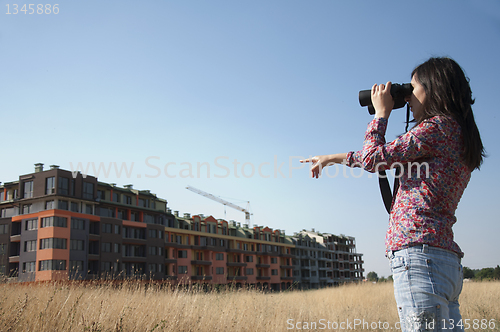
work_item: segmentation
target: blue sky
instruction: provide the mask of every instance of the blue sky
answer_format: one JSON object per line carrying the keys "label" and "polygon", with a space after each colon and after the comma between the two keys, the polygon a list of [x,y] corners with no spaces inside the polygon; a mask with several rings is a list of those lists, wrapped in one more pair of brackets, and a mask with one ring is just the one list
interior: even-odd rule
{"label": "blue sky", "polygon": [[[454,237],[465,253],[463,264],[472,268],[492,267],[500,264],[498,200],[498,139],[494,138],[499,118],[498,95],[500,71],[500,3],[496,1],[336,1],[275,0],[271,1],[59,1],[59,14],[45,14],[13,13],[15,3],[20,11],[26,1],[2,1],[0,23],[0,103],[3,142],[0,182],[14,181],[21,174],[32,173],[34,163],[56,164],[66,169],[81,165],[127,166],[128,172],[99,173],[99,180],[149,190],[168,200],[170,208],[184,213],[212,215],[224,219],[224,206],[184,189],[188,184],[245,207],[249,200],[253,223],[283,230],[288,234],[305,229],[355,236],[358,252],[364,253],[365,269],[386,276],[390,274],[383,248],[388,218],[380,197],[376,178],[363,174],[339,168],[337,177],[310,179],[308,169],[300,166],[298,159],[314,155],[359,150],[370,115],[358,103],[358,90],[369,89],[374,83],[409,82],[412,69],[432,56],[451,56],[466,70],[476,102],[474,112],[488,156],[480,172],[475,172],[458,208]],[[404,110],[393,112],[386,137],[391,140],[404,131]],[[226,208],[226,218],[244,222],[244,213]]]}

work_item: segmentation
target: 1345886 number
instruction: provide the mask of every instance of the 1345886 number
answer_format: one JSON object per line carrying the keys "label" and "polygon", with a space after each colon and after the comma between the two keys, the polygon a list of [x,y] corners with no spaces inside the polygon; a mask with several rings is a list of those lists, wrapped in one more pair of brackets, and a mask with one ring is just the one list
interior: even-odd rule
{"label": "1345886 number", "polygon": [[459,327],[465,330],[472,328],[475,330],[494,330],[496,327],[496,322],[494,318],[489,320],[485,319],[465,319],[455,322],[451,320],[443,321],[443,325],[445,325],[442,330],[452,330],[456,327]]}
{"label": "1345886 number", "polygon": [[31,15],[34,14],[59,14],[59,4],[24,4],[20,9],[18,4],[6,4],[7,10],[6,14],[17,14],[22,13]]}

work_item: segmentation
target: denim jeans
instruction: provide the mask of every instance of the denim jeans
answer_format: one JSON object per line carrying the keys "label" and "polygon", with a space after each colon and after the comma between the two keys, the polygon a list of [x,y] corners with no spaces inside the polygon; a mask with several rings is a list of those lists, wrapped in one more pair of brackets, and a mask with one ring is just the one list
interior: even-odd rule
{"label": "denim jeans", "polygon": [[402,331],[463,331],[458,299],[462,289],[463,279],[463,270],[460,257],[454,252],[439,248],[429,246],[424,244],[388,253],[394,281],[394,290]]}

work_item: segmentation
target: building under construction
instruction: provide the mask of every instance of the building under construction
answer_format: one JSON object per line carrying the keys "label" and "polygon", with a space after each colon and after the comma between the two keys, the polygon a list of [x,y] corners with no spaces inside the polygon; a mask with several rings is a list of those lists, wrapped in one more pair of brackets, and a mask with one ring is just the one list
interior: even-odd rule
{"label": "building under construction", "polygon": [[120,188],[114,184],[99,182],[96,177],[61,169],[54,165],[47,170],[43,170],[43,164],[36,164],[34,173],[19,176],[19,180],[0,184],[0,274],[11,281],[77,280],[137,278],[168,281],[174,283],[198,283],[248,285],[275,290],[294,288],[319,288],[363,279],[362,254],[356,252],[356,245],[353,237],[304,230],[288,237],[283,230],[274,230],[265,226],[249,226],[208,216],[173,213],[167,206],[167,201],[146,190],[136,190],[131,184]]}

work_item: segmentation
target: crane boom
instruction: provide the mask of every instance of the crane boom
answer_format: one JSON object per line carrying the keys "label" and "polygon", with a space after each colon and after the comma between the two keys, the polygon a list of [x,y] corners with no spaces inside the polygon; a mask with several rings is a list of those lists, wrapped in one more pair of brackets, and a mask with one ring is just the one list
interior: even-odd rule
{"label": "crane boom", "polygon": [[245,222],[250,228],[250,212],[246,209],[227,201],[220,198],[211,194],[191,186],[187,186],[186,189],[205,197],[235,209],[241,211],[245,213]]}

